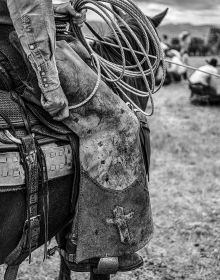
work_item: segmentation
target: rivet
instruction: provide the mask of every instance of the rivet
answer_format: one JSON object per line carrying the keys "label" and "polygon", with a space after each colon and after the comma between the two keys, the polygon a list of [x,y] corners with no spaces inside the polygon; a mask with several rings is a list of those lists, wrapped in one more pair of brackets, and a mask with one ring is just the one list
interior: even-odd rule
{"label": "rivet", "polygon": [[62,156],[63,155],[63,151],[59,151],[59,156]]}
{"label": "rivet", "polygon": [[63,169],[65,165],[63,163],[59,165],[60,169]]}
{"label": "rivet", "polygon": [[51,165],[50,170],[54,171],[56,168],[56,166],[55,165]]}
{"label": "rivet", "polygon": [[7,177],[8,175],[8,174],[7,170],[3,170],[2,175],[3,177]]}
{"label": "rivet", "polygon": [[20,171],[14,171],[14,172],[13,176],[16,177],[18,177],[20,175]]}
{"label": "rivet", "polygon": [[13,157],[13,162],[18,162],[18,158],[17,157]]}
{"label": "rivet", "polygon": [[7,158],[5,157],[0,157],[0,163],[4,163],[7,162]]}

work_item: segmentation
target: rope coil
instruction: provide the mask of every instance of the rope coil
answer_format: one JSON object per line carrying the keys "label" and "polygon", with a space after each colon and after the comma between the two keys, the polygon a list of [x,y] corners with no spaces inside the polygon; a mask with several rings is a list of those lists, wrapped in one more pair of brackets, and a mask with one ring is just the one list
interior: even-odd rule
{"label": "rope coil", "polygon": [[[98,76],[96,85],[91,94],[85,100],[78,104],[70,107],[70,109],[74,109],[84,105],[94,96],[99,86],[101,80],[112,84],[137,110],[148,116],[152,115],[154,111],[154,104],[152,95],[162,87],[165,77],[166,66],[164,60],[164,55],[159,38],[151,22],[134,3],[130,0],[77,0],[74,5],[75,11],[80,12],[83,10],[89,10],[94,12],[103,19],[113,33],[114,35],[120,51],[122,62],[120,65],[107,60],[95,53],[87,41],[80,27],[72,22],[70,24],[72,29],[76,35],[89,52],[92,59],[92,64],[96,71]],[[124,11],[127,15],[136,20],[144,37],[144,43],[141,43],[137,36],[122,17],[117,14],[109,5],[109,4]],[[135,96],[149,98],[151,105],[151,111],[147,113],[141,110],[125,92],[128,92]],[[131,86],[122,79],[126,77],[137,78],[142,78],[146,87],[146,91],[141,91],[136,88]],[[140,60],[124,33],[121,27],[122,25],[132,36],[132,38],[136,43],[140,49],[143,56]],[[161,64],[163,71],[163,77],[158,87],[155,86],[155,73],[159,66]],[[122,40],[129,51],[135,63],[134,65],[126,65],[125,50],[122,44]],[[153,62],[149,59],[153,57],[149,54],[150,44],[153,44],[153,48],[155,52]],[[143,70],[143,63],[148,66]]]}
{"label": "rope coil", "polygon": [[[202,70],[196,67],[189,65],[188,65],[181,63],[174,62],[168,59],[164,58],[164,61],[168,63],[184,67],[191,70],[197,71],[208,74],[215,77],[220,78],[220,74],[211,73],[207,71]],[[119,48],[119,46],[115,44],[109,42],[103,41],[101,41],[89,36],[85,36],[85,38],[93,41],[98,42],[102,44],[104,44],[117,48]],[[140,55],[143,55],[143,53],[139,51],[135,50],[134,51],[134,52]],[[157,58],[154,56],[149,54],[148,56],[151,58]],[[129,48],[123,47],[123,49],[129,51]],[[219,68],[219,65],[218,66]]]}

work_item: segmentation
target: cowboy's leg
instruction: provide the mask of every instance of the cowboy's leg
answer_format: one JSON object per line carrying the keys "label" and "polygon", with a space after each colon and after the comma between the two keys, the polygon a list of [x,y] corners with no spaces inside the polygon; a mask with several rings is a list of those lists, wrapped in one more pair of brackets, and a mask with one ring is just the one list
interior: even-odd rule
{"label": "cowboy's leg", "polygon": [[[101,185],[107,185],[113,189],[122,189],[129,185],[135,180],[137,171],[135,164],[131,166],[131,159],[130,161],[122,157],[126,154],[129,159],[129,153],[132,154],[137,148],[137,140],[139,128],[139,123],[136,117],[123,101],[109,89],[105,83],[101,82],[96,94],[90,101],[81,107],[75,110],[71,110],[71,117],[64,122],[81,138],[81,147],[84,140],[86,143],[81,152],[81,158],[83,158],[83,166],[90,174],[93,178],[98,180]],[[79,57],[67,44],[59,41],[56,58],[61,82],[70,104],[78,103],[84,100],[93,90],[97,80],[97,76]],[[119,169],[123,164],[123,168],[121,171],[126,173],[122,174]],[[103,153],[98,155],[96,151],[104,151]],[[92,133],[92,142],[88,141]],[[114,149],[117,145],[118,149]],[[88,153],[91,158],[88,158]]]}
{"label": "cowboy's leg", "polygon": [[[149,199],[142,156],[140,152],[139,131],[139,122],[134,114],[121,99],[110,90],[106,84],[101,81],[96,93],[88,102],[78,108],[70,109],[70,117],[63,122],[80,137],[81,186],[80,190],[85,193],[79,195],[79,215],[80,225],[78,233],[77,254],[77,261],[79,261],[103,255],[115,256],[137,251],[137,244],[146,243],[152,232],[152,224]],[[95,87],[97,79],[97,74],[83,62],[77,54],[64,42],[59,42],[56,57],[60,80],[68,99],[70,105],[78,104],[89,96]],[[117,232],[114,230],[114,226],[109,226],[105,221],[120,209],[128,213],[135,209],[136,217],[133,221],[133,238],[126,229],[126,234],[120,229],[120,239]],[[112,244],[113,239],[111,234],[116,235],[117,242]],[[138,215],[140,210],[143,215],[139,220]],[[132,193],[132,186],[135,186],[135,193]],[[85,209],[89,210],[92,216],[84,211]],[[105,247],[100,248],[103,241],[105,243]],[[126,250],[122,249],[121,246],[128,249]],[[127,247],[122,244],[127,243]],[[89,251],[84,249],[89,247]],[[134,224],[138,221],[139,225]],[[126,197],[130,191],[129,197]],[[108,227],[108,233],[105,231]],[[131,239],[134,239],[130,245]],[[84,204],[84,199],[87,199]]]}

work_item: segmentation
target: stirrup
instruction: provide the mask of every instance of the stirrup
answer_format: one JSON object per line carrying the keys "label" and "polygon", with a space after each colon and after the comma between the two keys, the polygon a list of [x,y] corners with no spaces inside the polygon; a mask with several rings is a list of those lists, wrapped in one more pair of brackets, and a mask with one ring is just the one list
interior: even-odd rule
{"label": "stirrup", "polygon": [[94,268],[93,271],[96,274],[116,274],[119,269],[119,262],[118,257],[106,257],[104,258],[100,258],[97,268]]}
{"label": "stirrup", "polygon": [[88,272],[92,271],[96,274],[115,274],[119,269],[119,262],[118,257],[106,257],[104,258],[87,260],[79,263],[77,263],[73,260],[75,259],[73,254],[67,254],[65,250],[61,249],[60,248],[59,252],[61,256],[64,260],[66,264],[69,268],[70,270],[78,272]]}

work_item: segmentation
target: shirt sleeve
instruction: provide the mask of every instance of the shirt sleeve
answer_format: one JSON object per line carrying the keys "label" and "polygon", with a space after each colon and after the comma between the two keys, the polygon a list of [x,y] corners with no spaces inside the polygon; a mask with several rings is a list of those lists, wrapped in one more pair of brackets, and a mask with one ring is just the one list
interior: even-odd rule
{"label": "shirt sleeve", "polygon": [[59,87],[60,83],[54,55],[56,42],[55,37],[55,27],[53,9],[52,0],[24,0],[20,1],[16,0],[7,0],[7,4],[14,27],[17,33],[23,48],[36,73],[39,85],[43,94],[49,91],[53,91]]}

